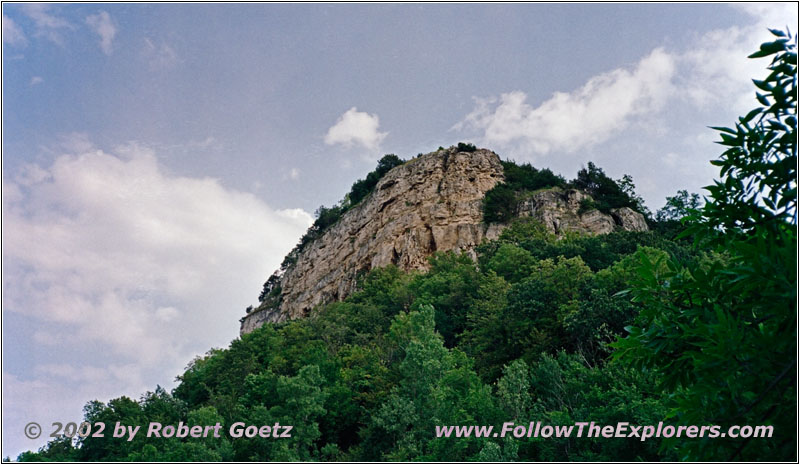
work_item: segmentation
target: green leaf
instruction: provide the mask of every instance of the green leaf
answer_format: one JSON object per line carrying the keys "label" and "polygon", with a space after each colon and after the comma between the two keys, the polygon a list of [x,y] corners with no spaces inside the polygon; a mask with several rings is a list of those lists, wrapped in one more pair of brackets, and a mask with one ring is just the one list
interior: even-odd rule
{"label": "green leaf", "polygon": [[716,143],[727,146],[738,147],[741,143],[740,139],[736,136],[735,138],[723,133],[720,134],[722,141],[719,141]]}
{"label": "green leaf", "polygon": [[773,54],[780,51],[785,50],[786,39],[780,39],[772,42],[768,42],[761,44],[760,49],[762,52],[766,52],[770,54]]}
{"label": "green leaf", "polygon": [[737,135],[737,131],[734,131],[733,129],[725,127],[717,127],[711,126],[710,129],[713,129],[720,132],[725,132],[733,135]]}
{"label": "green leaf", "polygon": [[752,81],[758,88],[767,92],[773,92],[774,88],[774,87],[768,84],[764,81],[757,80],[753,79]]}
{"label": "green leaf", "polygon": [[748,58],[760,58],[768,56],[772,54],[764,51],[758,51],[748,56]]}
{"label": "green leaf", "polygon": [[763,111],[763,107],[759,107],[750,111],[745,117],[739,119],[742,124],[746,124],[752,120],[752,119]]}

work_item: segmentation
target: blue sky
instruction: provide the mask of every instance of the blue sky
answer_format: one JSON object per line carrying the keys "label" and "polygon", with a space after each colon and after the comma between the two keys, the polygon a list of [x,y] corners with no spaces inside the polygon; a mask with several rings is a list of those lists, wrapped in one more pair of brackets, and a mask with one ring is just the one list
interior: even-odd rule
{"label": "blue sky", "polygon": [[172,385],[174,378],[194,356],[235,339],[244,307],[255,302],[262,283],[305,230],[316,207],[334,203],[387,152],[407,157],[469,140],[509,158],[551,168],[569,178],[590,160],[616,178],[630,173],[652,211],[679,188],[699,192],[716,174],[708,162],[720,153],[707,126],[729,124],[754,105],[750,79],[762,76],[765,63],[744,58],[769,37],[766,27],[797,26],[797,4],[519,4],[497,5],[153,4],[3,4],[3,457],[42,445],[21,435],[26,422],[80,421],[82,403]]}

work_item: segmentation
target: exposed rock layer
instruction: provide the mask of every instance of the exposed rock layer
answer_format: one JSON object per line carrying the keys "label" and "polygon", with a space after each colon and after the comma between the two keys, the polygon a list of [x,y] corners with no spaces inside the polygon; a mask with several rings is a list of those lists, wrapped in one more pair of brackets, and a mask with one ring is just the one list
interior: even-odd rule
{"label": "exposed rock layer", "polygon": [[526,217],[530,216],[540,220],[549,231],[558,234],[568,231],[575,231],[591,234],[607,234],[618,228],[631,231],[646,231],[648,228],[643,215],[627,207],[612,209],[609,215],[592,208],[586,209],[581,206],[583,201],[592,201],[591,196],[575,189],[568,189],[552,188],[538,191],[529,195],[517,205],[516,215],[520,217]]}
{"label": "exposed rock layer", "polygon": [[[319,238],[306,246],[295,263],[280,278],[281,294],[277,305],[262,304],[242,320],[241,333],[247,333],[267,322],[278,322],[305,316],[318,305],[345,298],[354,291],[359,273],[392,264],[405,270],[428,269],[427,258],[436,251],[472,252],[484,239],[496,239],[506,225],[482,223],[482,201],[487,191],[503,180],[503,168],[497,155],[483,148],[474,152],[458,152],[452,148],[421,156],[393,169],[382,178],[373,192],[358,205],[347,212]],[[581,201],[589,196],[576,190],[563,190],[556,188],[533,193],[517,206],[518,216],[532,216],[540,220],[555,234],[570,230],[596,234],[610,232],[618,227],[631,230],[647,230],[644,218],[638,213],[626,208],[618,210],[609,215],[593,210],[579,213]]]}
{"label": "exposed rock layer", "polygon": [[427,257],[436,251],[470,251],[485,238],[493,239],[499,235],[500,226],[488,227],[482,223],[481,203],[486,192],[503,180],[503,168],[497,155],[487,150],[472,152],[455,152],[452,148],[421,156],[391,170],[379,182],[373,192],[358,205],[349,211],[319,239],[307,245],[295,264],[286,271],[280,280],[282,292],[279,309],[256,309],[243,320],[242,333],[249,332],[267,321],[278,322],[303,316],[319,304],[342,299],[354,291],[358,272],[393,264],[405,270],[427,268]]}

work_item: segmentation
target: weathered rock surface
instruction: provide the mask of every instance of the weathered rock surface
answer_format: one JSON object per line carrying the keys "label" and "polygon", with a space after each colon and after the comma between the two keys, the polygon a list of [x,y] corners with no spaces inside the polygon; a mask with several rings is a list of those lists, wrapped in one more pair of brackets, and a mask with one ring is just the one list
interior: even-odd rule
{"label": "weathered rock surface", "polygon": [[382,178],[373,192],[358,205],[349,211],[321,237],[307,246],[293,266],[286,270],[280,281],[281,293],[280,306],[277,310],[259,307],[246,316],[242,324],[242,333],[249,332],[267,321],[278,322],[307,315],[316,305],[342,299],[354,291],[358,272],[393,264],[405,270],[428,268],[427,258],[435,251],[471,251],[485,239],[497,238],[502,227],[488,227],[482,223],[482,200],[486,192],[503,180],[503,168],[497,155],[487,149],[469,153],[448,149],[421,156],[393,169]]}
{"label": "weathered rock surface", "polygon": [[620,225],[623,229],[631,231],[645,231],[649,230],[645,219],[642,214],[627,207],[622,207],[624,208],[612,209],[611,213],[618,225]]}
{"label": "weathered rock surface", "polygon": [[611,214],[606,214],[595,209],[581,209],[582,202],[592,200],[591,196],[575,189],[550,188],[534,192],[518,204],[516,210],[516,215],[520,217],[532,217],[540,220],[551,233],[561,234],[567,231],[574,231],[591,234],[607,234],[618,228],[631,231],[646,231],[648,228],[643,215],[627,207],[611,210]]}
{"label": "weathered rock surface", "polygon": [[[429,267],[427,258],[436,251],[474,252],[474,248],[483,241],[497,238],[506,226],[501,224],[483,224],[482,201],[487,191],[504,180],[502,164],[496,154],[482,148],[474,152],[457,152],[455,147],[421,156],[391,170],[379,182],[373,192],[345,214],[318,239],[308,244],[296,261],[279,279],[280,298],[264,303],[242,319],[241,333],[247,333],[268,322],[278,322],[305,316],[316,306],[345,298],[355,290],[358,275],[362,272],[392,264],[404,270],[423,270]],[[554,188],[535,192],[517,206],[517,215],[537,217],[551,232],[577,231],[594,234],[609,233],[617,227],[630,230],[647,230],[643,215],[627,208],[619,209],[609,215],[593,210],[579,213],[582,199],[591,198],[580,191]]]}

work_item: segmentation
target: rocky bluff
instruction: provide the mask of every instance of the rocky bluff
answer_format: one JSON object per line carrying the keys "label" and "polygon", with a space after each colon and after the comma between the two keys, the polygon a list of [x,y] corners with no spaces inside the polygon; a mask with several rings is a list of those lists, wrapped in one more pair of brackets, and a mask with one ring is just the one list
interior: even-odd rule
{"label": "rocky bluff", "polygon": [[[498,155],[483,148],[472,152],[460,152],[454,147],[420,156],[390,170],[378,183],[373,192],[346,213],[320,237],[310,243],[300,252],[295,263],[287,268],[277,279],[275,298],[267,299],[242,319],[241,333],[248,333],[267,322],[279,322],[308,315],[316,306],[345,298],[355,290],[358,276],[371,269],[393,264],[404,270],[423,270],[428,268],[427,258],[436,251],[474,252],[474,248],[483,241],[497,238],[506,225],[502,224],[487,225],[483,221],[482,203],[485,193],[504,180],[503,168]],[[615,209],[609,215],[594,209],[582,212],[581,203],[590,196],[577,190],[553,188],[534,192],[516,205],[516,215],[533,217],[539,220],[552,232],[577,231],[594,234],[608,233],[618,228],[629,230],[647,230],[643,215],[628,208]]]}

